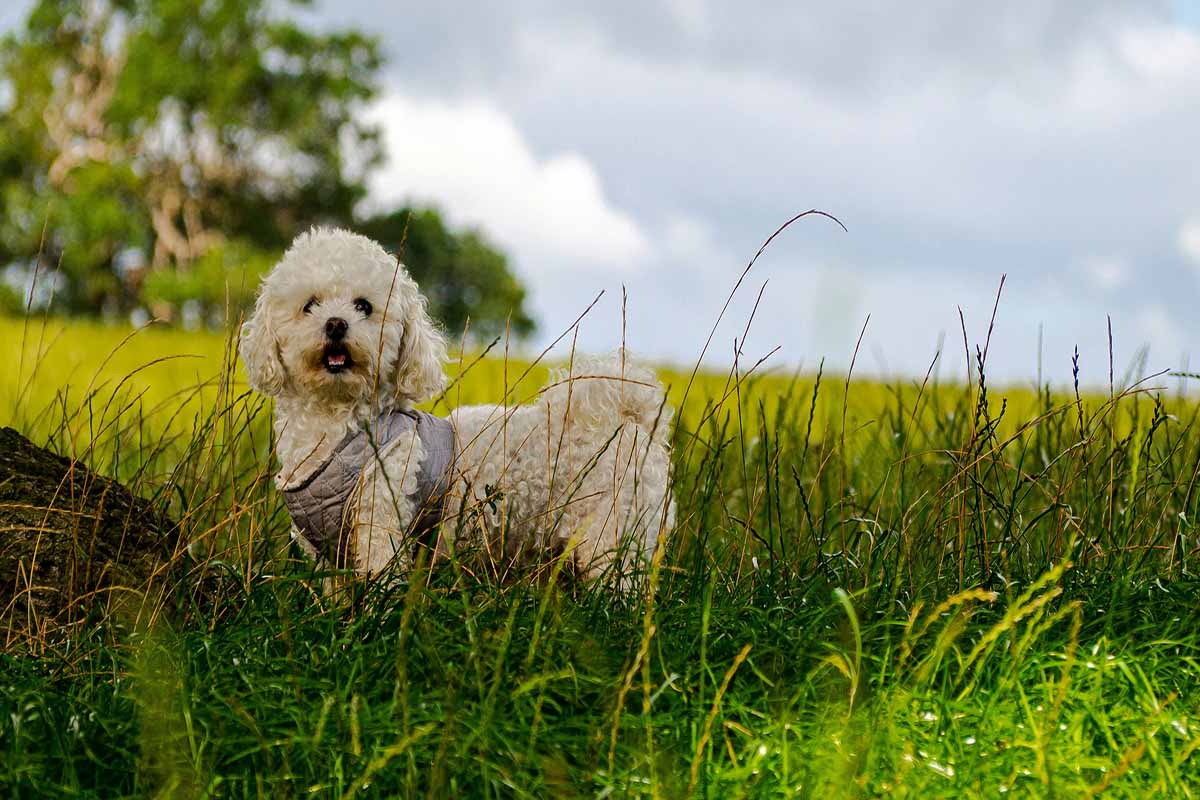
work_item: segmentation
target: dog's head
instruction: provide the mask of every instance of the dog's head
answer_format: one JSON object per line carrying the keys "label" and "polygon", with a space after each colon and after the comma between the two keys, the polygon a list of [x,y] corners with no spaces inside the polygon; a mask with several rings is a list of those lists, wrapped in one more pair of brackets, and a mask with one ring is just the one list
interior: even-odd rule
{"label": "dog's head", "polygon": [[242,327],[239,349],[253,389],[270,396],[309,396],[337,402],[373,400],[384,406],[406,407],[434,396],[446,384],[441,365],[445,357],[445,342],[427,313],[425,299],[399,261],[370,239],[342,230],[316,228],[299,236],[263,281],[253,313]]}

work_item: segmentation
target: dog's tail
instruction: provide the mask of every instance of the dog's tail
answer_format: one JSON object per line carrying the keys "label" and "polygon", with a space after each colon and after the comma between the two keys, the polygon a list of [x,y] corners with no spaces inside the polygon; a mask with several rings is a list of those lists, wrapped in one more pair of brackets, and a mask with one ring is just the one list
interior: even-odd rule
{"label": "dog's tail", "polygon": [[595,358],[577,358],[571,368],[552,370],[550,380],[544,391],[544,400],[554,409],[568,409],[573,423],[598,428],[614,428],[626,423],[633,423],[649,434],[657,442],[665,444],[669,438],[669,424],[674,410],[665,402],[665,391],[652,370],[629,359],[623,350],[609,355]]}

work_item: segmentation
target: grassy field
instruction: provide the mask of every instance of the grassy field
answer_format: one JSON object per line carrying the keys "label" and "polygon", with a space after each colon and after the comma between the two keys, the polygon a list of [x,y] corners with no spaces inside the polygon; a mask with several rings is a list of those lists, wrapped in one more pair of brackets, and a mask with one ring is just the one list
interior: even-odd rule
{"label": "grassy field", "polygon": [[[149,625],[106,624],[0,655],[0,782],[6,796],[323,797],[809,797],[1190,796],[1200,792],[1200,639],[1196,571],[1200,436],[1195,405],[1145,387],[1086,395],[990,386],[978,373],[972,386],[860,383],[829,374],[736,376],[662,372],[680,412],[674,434],[679,523],[637,597],[563,580],[538,580],[481,569],[469,554],[388,584],[361,586],[357,603],[333,602],[316,590],[321,576],[288,549],[284,509],[269,482],[269,406],[247,393],[228,341],[215,335],[110,328],[0,320],[0,338],[21,344],[22,354],[0,381],[0,421],[126,482],[178,519],[193,548],[177,597],[199,597],[188,582],[219,573],[218,589]],[[489,357],[465,369],[436,407],[530,396],[546,375],[544,367]]]}

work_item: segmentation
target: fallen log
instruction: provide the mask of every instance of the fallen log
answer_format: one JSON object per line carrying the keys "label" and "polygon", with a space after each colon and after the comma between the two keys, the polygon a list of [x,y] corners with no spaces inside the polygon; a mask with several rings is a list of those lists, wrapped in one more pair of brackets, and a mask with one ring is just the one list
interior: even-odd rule
{"label": "fallen log", "polygon": [[[117,613],[132,621],[149,608],[157,607],[164,576],[177,544],[177,525],[119,482],[98,474],[84,465],[37,446],[12,428],[0,428],[0,638],[5,648],[43,643],[79,623]],[[148,587],[157,586],[147,603]]]}

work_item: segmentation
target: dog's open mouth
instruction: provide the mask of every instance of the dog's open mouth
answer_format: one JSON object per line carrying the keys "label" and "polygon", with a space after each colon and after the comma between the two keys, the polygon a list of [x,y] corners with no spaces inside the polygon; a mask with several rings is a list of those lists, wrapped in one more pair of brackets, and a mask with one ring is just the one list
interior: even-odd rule
{"label": "dog's open mouth", "polygon": [[349,350],[344,343],[337,341],[326,343],[322,356],[322,363],[328,373],[337,374],[348,370],[354,365]]}

